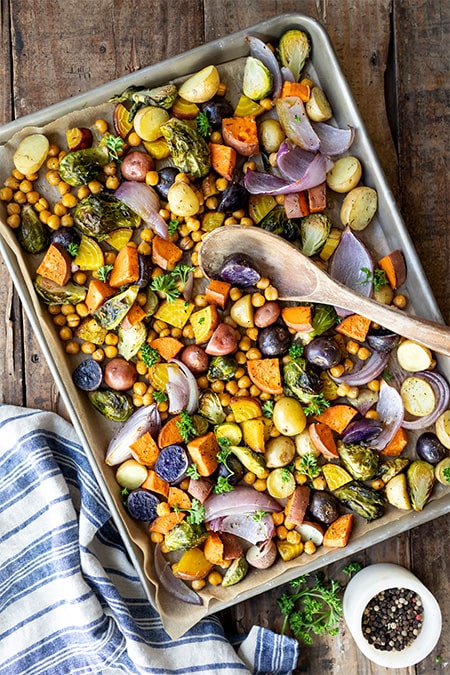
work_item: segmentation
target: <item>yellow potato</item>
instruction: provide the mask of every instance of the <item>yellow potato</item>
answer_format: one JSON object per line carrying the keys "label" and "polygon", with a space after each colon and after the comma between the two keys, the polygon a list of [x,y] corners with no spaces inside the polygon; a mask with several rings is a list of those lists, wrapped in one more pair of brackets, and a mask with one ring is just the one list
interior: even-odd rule
{"label": "yellow potato", "polygon": [[447,449],[450,449],[450,410],[445,410],[439,417],[436,421],[435,430],[439,440]]}
{"label": "yellow potato", "polygon": [[431,351],[428,348],[409,339],[405,339],[400,344],[397,350],[397,358],[400,365],[405,371],[416,372],[429,369],[433,359]]}
{"label": "yellow potato", "polygon": [[310,98],[306,104],[306,111],[310,120],[317,122],[323,122],[329,120],[333,114],[332,109],[324,92],[320,87],[315,86],[311,89]]}
{"label": "yellow potato", "polygon": [[377,193],[375,189],[368,187],[361,186],[353,189],[347,194],[341,206],[340,217],[342,224],[345,226],[349,225],[352,230],[360,231],[366,228],[372,220],[377,210]]}
{"label": "yellow potato", "polygon": [[23,174],[27,175],[38,172],[47,157],[49,148],[49,142],[45,135],[36,133],[25,137],[20,143],[13,157],[15,168]]}
{"label": "yellow potato", "polygon": [[204,68],[187,79],[180,87],[178,92],[180,97],[189,102],[194,103],[203,103],[209,100],[216,94],[220,84],[220,77],[217,69],[213,64]]}
{"label": "yellow potato", "polygon": [[189,217],[198,213],[200,206],[199,200],[197,195],[190,185],[181,181],[173,183],[168,192],[168,206],[171,212],[177,216],[184,217]]}
{"label": "yellow potato", "polygon": [[338,193],[346,193],[355,188],[358,184],[361,178],[362,172],[361,164],[357,157],[347,156],[339,159],[335,162],[333,167],[327,174],[326,182],[329,188]]}
{"label": "yellow potato", "polygon": [[165,109],[154,106],[145,106],[136,113],[133,123],[135,131],[142,140],[149,142],[155,141],[162,136],[161,130],[161,126],[169,120],[169,114]]}
{"label": "yellow potato", "polygon": [[412,376],[405,379],[402,384],[400,392],[405,409],[409,413],[417,417],[424,417],[428,415],[434,410],[436,403],[436,399],[434,391],[431,385],[425,380],[419,377]]}

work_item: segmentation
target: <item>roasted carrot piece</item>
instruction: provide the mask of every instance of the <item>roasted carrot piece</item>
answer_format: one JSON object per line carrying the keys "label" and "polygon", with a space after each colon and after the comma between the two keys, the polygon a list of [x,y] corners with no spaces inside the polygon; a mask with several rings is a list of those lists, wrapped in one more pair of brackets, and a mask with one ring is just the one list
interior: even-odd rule
{"label": "roasted carrot piece", "polygon": [[162,358],[168,361],[175,357],[184,346],[184,344],[179,340],[170,336],[156,338],[149,343],[151,347],[156,349],[158,351]]}
{"label": "roasted carrot piece", "polygon": [[116,293],[116,290],[112,288],[106,283],[98,279],[91,279],[89,283],[88,289],[85,301],[90,313],[92,313],[102,305],[105,301],[107,299]]}
{"label": "roasted carrot piece", "polygon": [[169,492],[169,483],[161,478],[153,469],[149,469],[147,478],[141,486],[143,488],[162,495],[162,496],[167,497]]}
{"label": "roasted carrot piece", "polygon": [[307,102],[310,97],[310,86],[305,84],[286,81],[283,84],[281,91],[280,98],[295,96],[299,97],[303,102]]}
{"label": "roasted carrot piece", "polygon": [[205,291],[206,298],[209,303],[216,305],[222,309],[225,308],[228,301],[231,285],[230,283],[218,280],[211,280]]}
{"label": "roasted carrot piece", "polygon": [[119,251],[115,260],[113,268],[109,277],[109,285],[115,288],[120,288],[121,286],[131,284],[139,279],[139,261],[137,248],[130,245],[126,245]]}
{"label": "roasted carrot piece", "polygon": [[201,476],[209,476],[216,470],[218,465],[217,454],[220,449],[213,430],[203,435],[193,439],[187,444],[187,448],[193,462],[196,464],[198,472]]}
{"label": "roasted carrot piece", "polygon": [[335,548],[340,547],[345,547],[348,543],[353,526],[354,519],[353,514],[345,514],[341,516],[328,527],[324,535],[323,545],[327,547],[331,547]]}
{"label": "roasted carrot piece", "polygon": [[61,286],[65,286],[68,282],[71,276],[71,257],[64,247],[56,243],[52,243],[49,247],[36,271],[36,273],[48,279]]}
{"label": "roasted carrot piece", "polygon": [[212,168],[221,176],[228,180],[232,180],[236,164],[236,159],[237,157],[236,150],[232,147],[216,143],[209,143],[211,162]]}
{"label": "roasted carrot piece", "polygon": [[336,327],[335,330],[340,333],[360,342],[364,342],[366,338],[370,325],[370,320],[358,314],[353,314],[343,319]]}
{"label": "roasted carrot piece", "polygon": [[325,424],[335,431],[339,434],[342,434],[345,429],[353,418],[356,416],[358,411],[350,405],[342,404],[338,404],[329,407],[320,414],[315,416],[316,420]]}
{"label": "roasted carrot piece", "polygon": [[184,252],[173,242],[165,240],[158,236],[155,236],[152,241],[152,258],[153,262],[164,270],[172,271],[180,260]]}
{"label": "roasted carrot piece", "polygon": [[159,455],[159,447],[149,432],[146,432],[130,445],[130,447],[138,460],[142,463],[150,468],[153,468]]}

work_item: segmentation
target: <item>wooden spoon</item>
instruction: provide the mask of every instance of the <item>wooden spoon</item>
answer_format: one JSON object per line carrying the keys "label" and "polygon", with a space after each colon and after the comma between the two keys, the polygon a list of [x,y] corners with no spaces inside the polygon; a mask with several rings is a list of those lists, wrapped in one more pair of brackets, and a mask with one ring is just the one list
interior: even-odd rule
{"label": "wooden spoon", "polygon": [[293,245],[278,236],[260,229],[246,226],[232,225],[213,230],[203,241],[199,250],[199,264],[204,274],[210,278],[219,278],[219,272],[226,257],[233,253],[241,252],[246,254],[254,260],[263,273],[279,291],[280,300],[291,301],[302,301],[325,304],[330,304],[363,316],[400,335],[416,341],[439,353],[450,356],[450,328],[444,325],[410,315],[402,311],[367,298],[359,294],[333,279]]}

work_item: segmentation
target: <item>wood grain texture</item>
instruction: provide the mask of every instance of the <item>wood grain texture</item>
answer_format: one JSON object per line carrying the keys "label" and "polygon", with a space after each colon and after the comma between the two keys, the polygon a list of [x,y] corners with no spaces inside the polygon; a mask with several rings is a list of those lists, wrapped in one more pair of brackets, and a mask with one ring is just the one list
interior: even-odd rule
{"label": "wood grain texture", "polygon": [[[0,0],[1,49],[0,74],[0,123],[4,123],[201,44],[289,11],[312,15],[326,27],[393,192],[399,198],[400,208],[447,324],[450,316],[447,148],[448,125],[445,114],[448,107],[448,48],[449,6],[444,0],[261,0],[128,0],[99,0],[95,3],[84,0]],[[50,372],[18,300],[4,265],[0,265],[0,305],[3,309],[0,324],[0,348],[5,356],[0,361],[0,401],[64,412]],[[411,568],[440,600],[449,594],[448,545],[450,514],[378,545],[352,558],[364,565],[381,561],[397,562]],[[316,638],[312,646],[301,646],[297,673],[330,673],[334,675],[414,675],[447,672],[450,647],[448,630],[444,630],[436,650],[416,668],[393,670],[378,668],[360,655],[344,626],[339,638]],[[245,633],[255,623],[279,630],[283,621],[275,602],[284,588],[271,590],[223,612],[220,617],[229,633]],[[342,571],[349,558],[324,570],[327,576],[345,581]],[[449,603],[440,602],[445,626],[450,625]],[[388,94],[389,126],[384,93]]]}

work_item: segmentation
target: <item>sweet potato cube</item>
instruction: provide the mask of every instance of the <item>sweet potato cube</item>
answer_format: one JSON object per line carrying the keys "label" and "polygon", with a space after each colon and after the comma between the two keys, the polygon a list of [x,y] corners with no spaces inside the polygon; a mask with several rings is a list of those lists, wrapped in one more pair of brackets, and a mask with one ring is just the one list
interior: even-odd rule
{"label": "sweet potato cube", "polygon": [[299,97],[303,102],[307,102],[310,98],[310,86],[302,83],[286,81],[283,84],[281,91],[280,98],[290,97],[295,96]]}
{"label": "sweet potato cube", "polygon": [[206,559],[211,563],[215,565],[224,566],[224,546],[220,535],[216,532],[210,532],[209,535],[204,544],[203,551]]}
{"label": "sweet potato cube", "polygon": [[300,332],[307,332],[313,330],[312,319],[312,311],[310,306],[302,305],[293,306],[282,307],[281,316],[283,320],[288,327]]}
{"label": "sweet potato cube", "polygon": [[378,266],[383,269],[390,285],[395,290],[406,281],[406,265],[403,253],[399,250],[394,250],[382,258],[378,262]]}
{"label": "sweet potato cube", "polygon": [[229,146],[216,143],[209,143],[211,162],[211,166],[219,175],[230,181],[232,180],[236,164],[237,155],[235,149]]}
{"label": "sweet potato cube", "polygon": [[216,305],[222,309],[225,308],[228,301],[231,285],[230,283],[218,280],[211,280],[205,291],[206,298],[210,305],[211,304]]}
{"label": "sweet potato cube", "polygon": [[406,430],[401,426],[391,440],[380,453],[381,455],[391,457],[395,457],[400,455],[403,451],[407,445],[408,441],[408,435]]}
{"label": "sweet potato cube", "polygon": [[180,260],[184,252],[173,242],[165,240],[158,236],[155,236],[152,241],[152,258],[153,262],[164,270],[172,271]]}
{"label": "sweet potato cube", "polygon": [[338,404],[325,409],[321,414],[315,416],[317,421],[328,425],[328,426],[339,434],[342,434],[352,419],[356,416],[358,411],[350,405]]}
{"label": "sweet potato cube", "polygon": [[141,486],[143,488],[159,494],[164,497],[168,497],[169,487],[169,483],[161,478],[153,469],[150,469],[147,478]]}
{"label": "sweet potato cube", "polygon": [[304,519],[310,498],[310,488],[305,485],[297,486],[294,491],[288,499],[285,508],[285,520],[296,525],[301,525]]}
{"label": "sweet potato cube", "polygon": [[187,448],[193,463],[195,463],[200,476],[210,476],[216,470],[218,465],[217,454],[220,449],[214,433],[215,432],[211,431],[203,435],[193,439],[187,444]]}
{"label": "sweet potato cube", "polygon": [[166,447],[167,446],[184,442],[184,440],[181,434],[178,425],[179,420],[180,422],[181,416],[177,415],[165,422],[160,431],[158,435],[157,443],[160,448]]}
{"label": "sweet potato cube", "polygon": [[60,286],[65,286],[68,282],[71,276],[71,268],[72,262],[69,254],[64,247],[56,243],[52,243],[47,250],[44,257],[41,262],[36,271],[37,274],[52,281]]}
{"label": "sweet potato cube", "polygon": [[321,212],[325,210],[327,205],[326,196],[326,181],[316,186],[307,190],[310,213]]}
{"label": "sweet potato cube", "polygon": [[162,358],[168,361],[175,357],[184,346],[184,344],[179,340],[170,336],[156,338],[150,342],[150,346],[154,348],[158,351]]}
{"label": "sweet potato cube", "polygon": [[125,316],[121,323],[121,327],[126,331],[142,321],[146,317],[146,313],[140,305],[136,303],[134,303],[129,310]]}
{"label": "sweet potato cube", "polygon": [[252,359],[247,362],[247,372],[254,385],[258,387],[260,390],[270,394],[277,395],[283,393],[279,360],[276,358],[266,358],[262,359]]}
{"label": "sweet potato cube", "polygon": [[344,514],[332,523],[325,532],[324,536],[323,545],[326,547],[330,547],[337,548],[346,546],[349,540],[353,525],[354,519],[353,514]]}
{"label": "sweet potato cube", "polygon": [[115,260],[113,268],[109,277],[109,285],[116,288],[136,282],[139,278],[139,261],[137,248],[130,245],[125,246],[119,251]]}
{"label": "sweet potato cube", "polygon": [[160,450],[156,442],[148,431],[146,432],[130,445],[131,449],[141,463],[151,468],[153,468],[159,455]]}
{"label": "sweet potato cube", "polygon": [[169,532],[185,518],[185,512],[173,511],[165,515],[157,516],[157,518],[151,522],[149,527],[149,531],[165,535]]}
{"label": "sweet potato cube", "polygon": [[90,280],[86,297],[85,302],[91,314],[102,305],[105,301],[107,299],[116,293],[115,289],[99,279],[94,278]]}
{"label": "sweet potato cube", "polygon": [[180,509],[190,509],[192,504],[191,500],[188,494],[183,490],[175,486],[170,486],[168,492],[167,501],[168,505],[172,508],[176,507]]}
{"label": "sweet potato cube", "polygon": [[360,342],[364,342],[370,327],[370,320],[358,314],[353,314],[343,319],[336,327],[335,330],[340,333],[350,338]]}
{"label": "sweet potato cube", "polygon": [[308,200],[306,195],[304,191],[300,191],[302,192],[286,194],[284,200],[284,206],[286,214],[288,218],[301,218],[309,215],[310,211]]}

